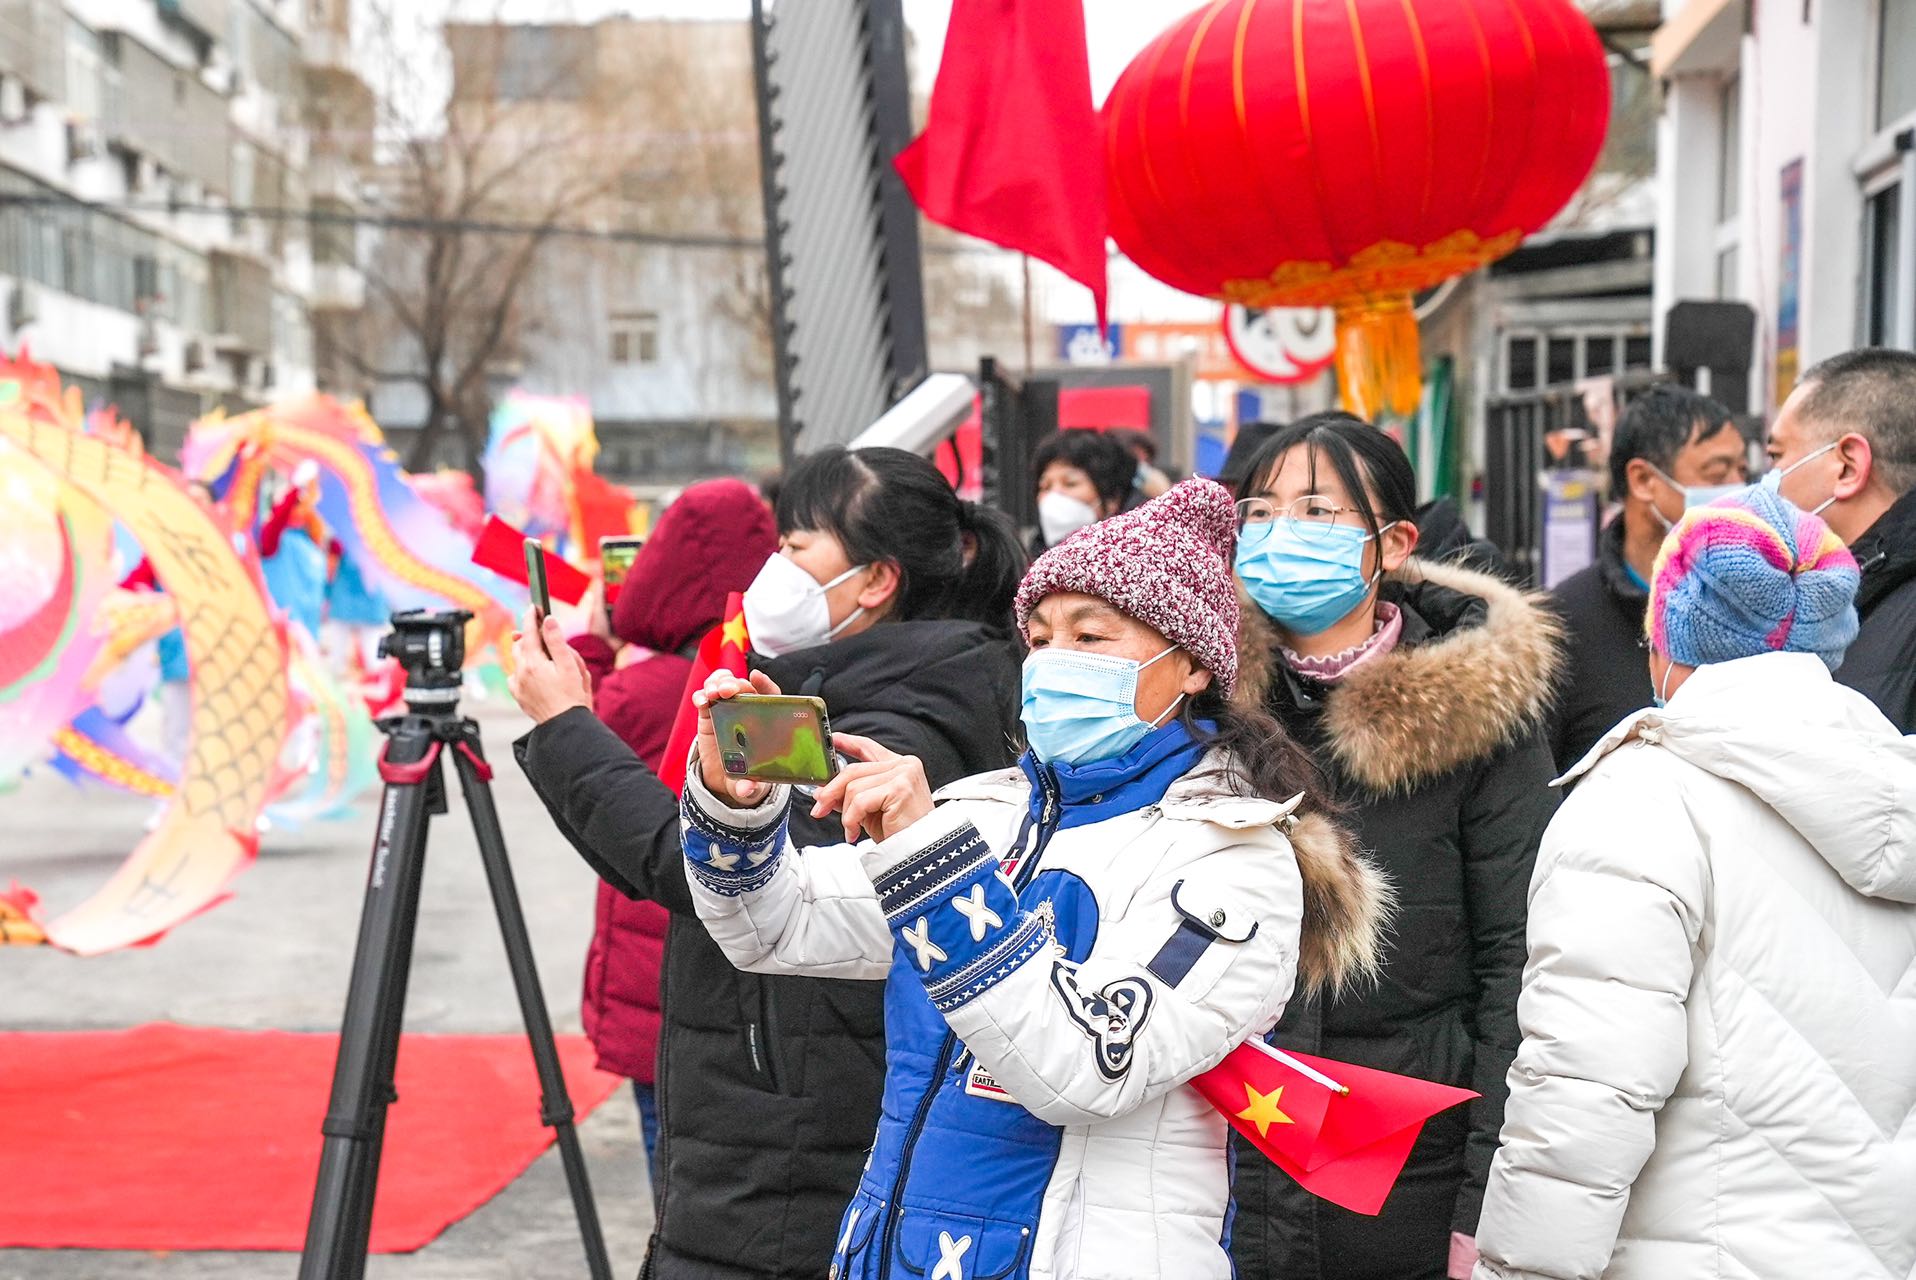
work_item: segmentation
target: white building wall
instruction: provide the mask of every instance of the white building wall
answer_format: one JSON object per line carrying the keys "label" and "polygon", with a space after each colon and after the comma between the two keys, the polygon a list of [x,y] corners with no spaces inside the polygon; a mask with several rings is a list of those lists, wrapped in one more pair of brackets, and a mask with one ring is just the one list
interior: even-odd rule
{"label": "white building wall", "polygon": [[[1666,30],[1682,25],[1690,13],[1721,9],[1718,24],[1729,24],[1729,40],[1707,31],[1678,53],[1670,71],[1658,139],[1656,272],[1657,359],[1663,362],[1663,317],[1678,300],[1738,299],[1749,304],[1758,315],[1750,402],[1753,412],[1773,411],[1778,401],[1778,310],[1784,275],[1783,174],[1794,161],[1803,161],[1802,232],[1798,270],[1798,369],[1858,345],[1864,333],[1865,198],[1894,166],[1887,140],[1900,128],[1916,125],[1916,116],[1875,128],[1880,53],[1879,0],[1828,0],[1808,6],[1800,0],[1665,0]],[[1726,129],[1739,139],[1738,209],[1728,225],[1719,225],[1721,163]],[[1718,252],[1732,242],[1737,248],[1737,267],[1728,291],[1718,290]],[[1741,82],[1738,120],[1722,118],[1723,87],[1733,77]]]}

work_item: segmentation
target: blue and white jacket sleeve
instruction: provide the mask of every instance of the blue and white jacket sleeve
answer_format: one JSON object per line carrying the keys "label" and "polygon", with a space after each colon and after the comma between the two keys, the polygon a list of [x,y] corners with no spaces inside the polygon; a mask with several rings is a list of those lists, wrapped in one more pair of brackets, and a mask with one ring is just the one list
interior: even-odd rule
{"label": "blue and white jacket sleeve", "polygon": [[682,829],[688,881],[700,920],[734,966],[746,971],[874,980],[885,978],[891,958],[891,940],[858,847],[843,845],[794,849],[786,832],[791,790],[780,785],[753,810],[731,809],[705,789],[695,764],[689,772],[682,800]]}
{"label": "blue and white jacket sleeve", "polygon": [[1293,988],[1302,910],[1301,880],[1289,844],[1275,829],[1243,832],[1240,840],[1214,840],[1211,850],[1183,860],[1167,856],[1162,873],[1146,881],[1120,914],[1099,919],[1096,942],[1082,964],[1073,964],[1055,942],[1051,903],[1024,904],[962,807],[949,805],[879,845],[867,865],[901,964],[920,978],[935,1006],[994,1081],[1036,1117],[1056,1125],[1090,1124],[1120,1116],[1213,1067],[1238,1044],[1273,1027]]}

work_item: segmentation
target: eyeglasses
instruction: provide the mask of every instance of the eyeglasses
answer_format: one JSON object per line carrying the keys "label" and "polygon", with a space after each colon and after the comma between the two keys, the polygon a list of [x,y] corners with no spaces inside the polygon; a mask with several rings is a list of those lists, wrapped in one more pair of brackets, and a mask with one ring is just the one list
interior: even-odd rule
{"label": "eyeglasses", "polygon": [[1297,535],[1307,541],[1325,540],[1329,536],[1325,531],[1335,526],[1364,528],[1363,515],[1357,509],[1341,505],[1326,496],[1302,495],[1283,508],[1266,498],[1254,497],[1241,500],[1235,504],[1237,534],[1240,541],[1253,545],[1268,537],[1276,521],[1281,519],[1291,521]]}

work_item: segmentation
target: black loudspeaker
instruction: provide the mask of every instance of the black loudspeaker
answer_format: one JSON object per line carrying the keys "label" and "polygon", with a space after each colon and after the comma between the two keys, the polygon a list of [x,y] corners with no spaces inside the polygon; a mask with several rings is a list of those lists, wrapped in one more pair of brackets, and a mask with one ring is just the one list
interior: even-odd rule
{"label": "black loudspeaker", "polygon": [[1674,304],[1666,314],[1664,364],[1672,370],[1710,369],[1714,371],[1748,373],[1752,362],[1756,316],[1754,310],[1743,302],[1685,301]]}

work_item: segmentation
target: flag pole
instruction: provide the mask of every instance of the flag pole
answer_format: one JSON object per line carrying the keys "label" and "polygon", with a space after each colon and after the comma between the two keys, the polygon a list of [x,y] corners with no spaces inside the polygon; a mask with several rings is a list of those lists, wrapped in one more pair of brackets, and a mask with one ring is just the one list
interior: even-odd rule
{"label": "flag pole", "polygon": [[1023,285],[1023,318],[1024,372],[1027,377],[1031,375],[1034,365],[1034,329],[1032,305],[1032,290],[1031,259],[1029,253],[1021,253]]}
{"label": "flag pole", "polygon": [[1245,1043],[1318,1084],[1343,1096],[1350,1095],[1350,1089],[1333,1080],[1286,1053],[1267,1044],[1254,1036]]}

